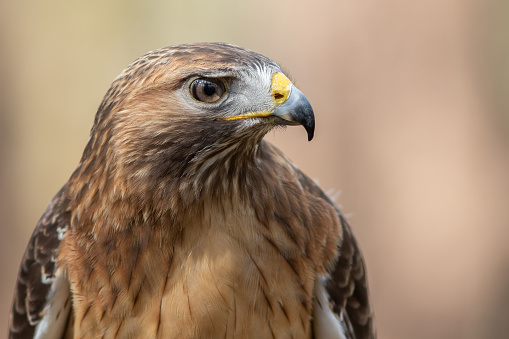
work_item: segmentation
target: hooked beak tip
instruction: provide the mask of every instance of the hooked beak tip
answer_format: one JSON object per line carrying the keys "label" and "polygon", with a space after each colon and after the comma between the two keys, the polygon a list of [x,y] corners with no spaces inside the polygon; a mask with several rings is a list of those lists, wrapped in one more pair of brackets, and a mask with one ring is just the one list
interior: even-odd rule
{"label": "hooked beak tip", "polygon": [[278,117],[281,124],[292,125],[301,124],[305,129],[308,136],[308,141],[312,140],[314,136],[315,122],[314,113],[311,104],[302,92],[293,86],[290,95],[287,100],[275,109],[272,113],[273,116]]}

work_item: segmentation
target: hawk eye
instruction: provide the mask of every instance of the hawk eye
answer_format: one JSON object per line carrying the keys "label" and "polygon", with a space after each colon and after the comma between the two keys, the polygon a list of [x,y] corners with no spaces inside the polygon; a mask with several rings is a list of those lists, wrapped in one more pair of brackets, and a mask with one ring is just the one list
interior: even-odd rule
{"label": "hawk eye", "polygon": [[223,81],[219,79],[213,78],[198,78],[191,83],[189,90],[192,97],[196,100],[206,103],[214,103],[223,97],[226,91],[226,87]]}

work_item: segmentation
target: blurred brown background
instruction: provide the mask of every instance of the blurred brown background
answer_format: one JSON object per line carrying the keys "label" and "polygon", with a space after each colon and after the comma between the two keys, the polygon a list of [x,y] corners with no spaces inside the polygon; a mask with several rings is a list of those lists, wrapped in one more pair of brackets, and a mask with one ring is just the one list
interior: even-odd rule
{"label": "blurred brown background", "polygon": [[307,144],[304,129],[294,128],[268,136],[313,178],[318,178],[324,190],[335,189],[356,233],[366,258],[380,338],[507,338],[509,329],[509,80],[509,1],[483,0],[374,1],[358,0],[303,1],[299,0],[263,1],[97,1],[77,2],[48,0],[44,1],[0,1],[0,229],[0,333],[5,333],[12,292],[20,258],[35,224],[49,201],[74,170],[87,140],[95,112],[112,79],[132,60],[152,49],[185,42],[225,41],[244,46],[273,58],[291,72],[294,81],[313,103],[317,118],[316,139]]}

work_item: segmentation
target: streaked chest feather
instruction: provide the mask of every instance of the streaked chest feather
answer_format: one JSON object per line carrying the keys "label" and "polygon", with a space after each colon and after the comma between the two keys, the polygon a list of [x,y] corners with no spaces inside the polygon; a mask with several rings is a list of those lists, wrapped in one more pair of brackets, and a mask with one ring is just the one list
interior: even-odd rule
{"label": "streaked chest feather", "polygon": [[[162,302],[162,332],[179,338],[213,337],[240,338],[273,338],[308,338],[310,331],[310,310],[306,302],[311,296],[312,284],[306,284],[292,266],[265,236],[254,227],[254,217],[243,218],[244,225],[232,220],[212,220],[211,227],[203,230],[201,236],[191,235],[183,239],[183,251],[176,253],[173,264],[176,271],[168,280]],[[311,262],[304,263],[298,268],[303,274],[312,272]]]}
{"label": "streaked chest feather", "polygon": [[[164,250],[164,240],[151,239],[160,246],[153,246],[137,260],[128,281],[115,273],[108,277],[93,273],[85,286],[74,280],[76,325],[81,337],[132,338],[216,338],[309,338],[311,334],[311,308],[315,274],[320,264],[310,259],[309,244],[304,241],[300,245],[279,229],[281,225],[274,220],[262,226],[257,219],[254,210],[240,209],[227,213],[212,208],[187,223],[177,241],[172,245],[174,249],[171,253]],[[107,283],[114,286],[113,291],[101,290],[101,285]],[[304,236],[304,239],[323,241],[315,237]],[[103,294],[109,293],[119,293],[113,298]],[[87,302],[96,299],[95,303]]]}

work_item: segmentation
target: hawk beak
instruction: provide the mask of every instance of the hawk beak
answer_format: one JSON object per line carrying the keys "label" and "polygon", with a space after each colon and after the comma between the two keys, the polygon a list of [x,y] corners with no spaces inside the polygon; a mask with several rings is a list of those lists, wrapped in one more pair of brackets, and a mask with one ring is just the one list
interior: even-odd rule
{"label": "hawk beak", "polygon": [[217,119],[227,121],[254,118],[272,118],[273,121],[281,125],[302,125],[305,129],[308,135],[308,141],[311,141],[314,135],[315,122],[314,117],[314,113],[310,103],[303,93],[294,86],[291,82],[284,74],[278,72],[273,74],[271,86],[271,96],[276,108],[271,111],[252,112]]}
{"label": "hawk beak", "polygon": [[314,113],[311,104],[302,92],[292,85],[291,91],[286,100],[271,112],[271,116],[275,117],[277,122],[283,125],[302,125],[305,129],[308,135],[308,141],[311,141],[314,135],[315,124]]}

